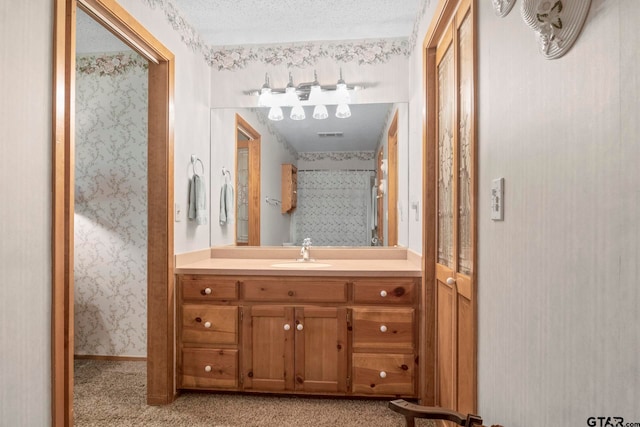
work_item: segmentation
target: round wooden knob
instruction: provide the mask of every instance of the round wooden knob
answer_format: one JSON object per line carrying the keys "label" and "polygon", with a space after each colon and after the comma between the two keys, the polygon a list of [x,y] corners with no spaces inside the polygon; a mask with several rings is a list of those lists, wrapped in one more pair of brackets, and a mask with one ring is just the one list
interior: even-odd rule
{"label": "round wooden knob", "polygon": [[381,371],[379,374],[380,378],[386,378],[387,374],[385,371]]}
{"label": "round wooden knob", "polygon": [[206,328],[210,328],[211,326],[211,322],[208,322],[208,321],[204,323],[204,327]]}
{"label": "round wooden knob", "polygon": [[283,327],[285,331],[289,331],[291,327],[290,326],[289,324],[285,324],[284,327]]}
{"label": "round wooden knob", "polygon": [[381,325],[380,327],[380,331],[384,333],[385,332],[387,331],[387,327],[385,325]]}
{"label": "round wooden knob", "polygon": [[207,366],[206,365],[204,369],[205,371],[206,372],[211,372],[212,368],[212,367],[208,365]]}
{"label": "round wooden knob", "polygon": [[383,289],[380,293],[381,298],[382,297],[386,297],[387,296],[387,292],[384,290]]}
{"label": "round wooden knob", "polygon": [[296,327],[296,328],[298,331],[302,331],[303,330],[303,326],[302,324],[298,324]]}

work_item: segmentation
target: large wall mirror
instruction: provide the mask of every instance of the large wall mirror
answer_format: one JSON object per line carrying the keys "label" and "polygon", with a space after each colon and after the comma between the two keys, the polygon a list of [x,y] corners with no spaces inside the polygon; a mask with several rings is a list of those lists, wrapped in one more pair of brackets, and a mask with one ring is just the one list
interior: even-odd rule
{"label": "large wall mirror", "polygon": [[[300,245],[303,239],[310,237],[314,246],[408,246],[408,108],[407,103],[350,104],[351,116],[347,118],[336,118],[334,106],[328,106],[329,117],[322,120],[313,119],[313,106],[304,106],[306,119],[293,121],[287,108],[283,108],[284,119],[276,121],[268,119],[269,110],[262,108],[216,108],[211,110],[211,209],[212,215],[211,246],[234,245],[236,241],[236,227],[231,224],[221,224],[217,221],[220,189],[225,182],[237,182],[236,126],[239,120],[250,125],[261,139],[260,162],[260,246]],[[241,186],[236,186],[236,201],[247,200]],[[290,209],[290,196],[296,198],[295,208]],[[293,187],[287,181],[287,175],[295,181]],[[224,175],[225,171],[230,171],[232,179]],[[291,170],[296,171],[295,176],[291,177]]]}

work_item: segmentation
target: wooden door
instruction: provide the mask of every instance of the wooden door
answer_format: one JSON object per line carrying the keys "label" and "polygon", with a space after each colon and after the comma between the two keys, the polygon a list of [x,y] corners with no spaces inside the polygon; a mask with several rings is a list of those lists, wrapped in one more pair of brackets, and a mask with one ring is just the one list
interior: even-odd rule
{"label": "wooden door", "polygon": [[475,254],[475,220],[474,197],[475,191],[474,72],[474,26],[471,1],[466,0],[458,3],[437,44],[435,51],[435,116],[436,172],[435,201],[437,205],[435,270],[436,316],[436,396],[438,405],[465,413],[474,412],[476,408],[476,301],[474,262]]}
{"label": "wooden door", "polygon": [[269,391],[277,391],[292,390],[294,386],[294,346],[295,332],[293,307],[277,306],[253,306],[246,308],[243,318],[243,348],[244,356],[243,381],[245,389],[251,389]]}
{"label": "wooden door", "polygon": [[300,307],[295,309],[295,390],[309,392],[346,392],[347,364],[347,341],[346,308],[324,307]]}

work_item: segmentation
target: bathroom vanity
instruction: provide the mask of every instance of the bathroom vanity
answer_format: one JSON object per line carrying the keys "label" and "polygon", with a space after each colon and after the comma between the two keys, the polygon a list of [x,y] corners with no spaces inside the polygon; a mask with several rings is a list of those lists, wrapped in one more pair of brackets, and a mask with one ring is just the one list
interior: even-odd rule
{"label": "bathroom vanity", "polygon": [[402,248],[312,248],[312,262],[296,262],[300,248],[246,248],[214,248],[176,257],[177,321],[177,388],[182,389],[357,396],[418,397],[420,333],[420,257]]}

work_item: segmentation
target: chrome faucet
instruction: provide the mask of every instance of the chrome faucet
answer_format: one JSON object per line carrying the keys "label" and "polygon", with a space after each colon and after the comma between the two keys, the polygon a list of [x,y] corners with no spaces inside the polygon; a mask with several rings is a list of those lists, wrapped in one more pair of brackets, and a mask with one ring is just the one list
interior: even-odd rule
{"label": "chrome faucet", "polygon": [[310,237],[309,239],[308,237],[303,240],[301,249],[300,254],[302,258],[302,261],[311,261],[310,256],[310,247],[312,243]]}

